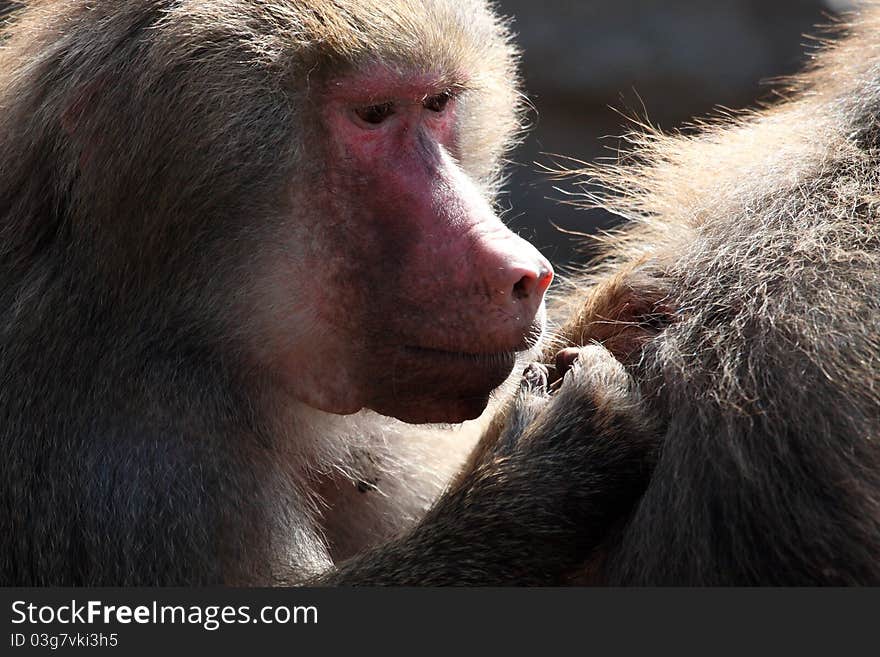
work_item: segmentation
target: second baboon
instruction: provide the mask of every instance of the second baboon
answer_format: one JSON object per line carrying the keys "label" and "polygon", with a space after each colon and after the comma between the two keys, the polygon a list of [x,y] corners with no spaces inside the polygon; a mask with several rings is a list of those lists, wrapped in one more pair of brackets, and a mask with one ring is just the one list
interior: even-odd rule
{"label": "second baboon", "polygon": [[[627,219],[628,227],[604,241],[598,264],[574,280],[554,312],[563,319],[558,342],[545,354],[548,361],[560,347],[599,342],[613,352],[636,380],[648,413],[657,423],[661,439],[656,468],[636,508],[590,557],[578,581],[637,585],[816,585],[880,584],[880,122],[880,8],[871,7],[854,17],[841,38],[821,49],[810,69],[796,79],[784,100],[775,106],[700,125],[689,134],[642,133],[632,137],[633,148],[615,164],[586,169],[588,202],[598,203]],[[564,432],[579,421],[572,415],[560,426]]]}

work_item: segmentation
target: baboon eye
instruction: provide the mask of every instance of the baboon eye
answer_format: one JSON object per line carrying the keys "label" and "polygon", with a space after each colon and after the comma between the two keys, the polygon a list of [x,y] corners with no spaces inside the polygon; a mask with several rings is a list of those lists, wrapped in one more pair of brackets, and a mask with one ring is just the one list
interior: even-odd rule
{"label": "baboon eye", "polygon": [[451,95],[448,91],[443,93],[429,96],[424,100],[423,105],[428,110],[439,113],[445,109],[451,99]]}
{"label": "baboon eye", "polygon": [[355,110],[358,117],[366,123],[373,125],[377,125],[383,122],[394,113],[393,103],[387,102],[386,103],[378,104],[359,108]]}

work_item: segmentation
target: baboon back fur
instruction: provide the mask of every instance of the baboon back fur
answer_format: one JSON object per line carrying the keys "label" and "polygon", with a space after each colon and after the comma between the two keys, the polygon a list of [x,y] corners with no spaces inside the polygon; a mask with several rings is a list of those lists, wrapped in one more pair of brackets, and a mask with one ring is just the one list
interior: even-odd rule
{"label": "baboon back fur", "polygon": [[645,129],[631,136],[631,148],[615,163],[584,170],[586,203],[607,207],[628,221],[618,234],[603,238],[598,263],[573,279],[555,309],[564,322],[556,347],[599,340],[626,363],[664,429],[659,461],[646,492],[620,536],[611,541],[601,580],[613,584],[880,584],[880,142],[880,8],[868,7],[817,53],[809,70],[794,80],[783,100],[770,107],[698,124],[685,133],[669,135]]}

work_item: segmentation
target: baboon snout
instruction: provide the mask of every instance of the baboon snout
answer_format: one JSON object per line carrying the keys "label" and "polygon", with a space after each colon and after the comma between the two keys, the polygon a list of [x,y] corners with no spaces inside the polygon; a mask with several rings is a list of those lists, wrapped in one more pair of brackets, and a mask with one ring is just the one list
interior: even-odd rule
{"label": "baboon snout", "polygon": [[546,293],[554,277],[553,267],[532,245],[511,233],[507,239],[499,240],[498,244],[488,248],[483,259],[483,276],[495,302],[513,308],[517,316],[527,323],[533,319],[540,308]]}

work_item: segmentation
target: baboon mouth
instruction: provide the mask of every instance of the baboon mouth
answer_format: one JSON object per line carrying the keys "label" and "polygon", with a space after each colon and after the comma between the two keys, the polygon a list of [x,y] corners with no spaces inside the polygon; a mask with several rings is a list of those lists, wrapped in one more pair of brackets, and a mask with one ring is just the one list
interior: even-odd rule
{"label": "baboon mouth", "polygon": [[519,355],[533,351],[542,344],[544,336],[544,327],[542,323],[534,326],[516,343],[506,348],[494,350],[466,349],[457,349],[437,346],[417,345],[404,345],[403,350],[416,356],[440,358],[478,363],[485,363],[514,362]]}
{"label": "baboon mouth", "polygon": [[449,361],[462,361],[477,364],[495,364],[515,361],[517,354],[528,349],[515,349],[493,352],[479,352],[459,351],[409,345],[405,347],[406,351],[417,356],[448,360]]}

